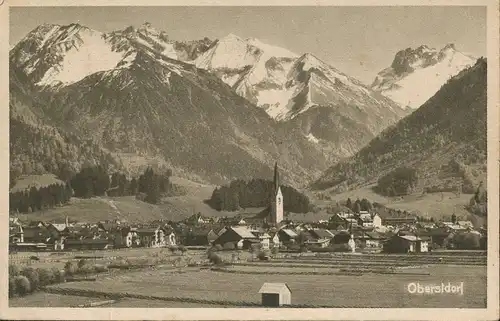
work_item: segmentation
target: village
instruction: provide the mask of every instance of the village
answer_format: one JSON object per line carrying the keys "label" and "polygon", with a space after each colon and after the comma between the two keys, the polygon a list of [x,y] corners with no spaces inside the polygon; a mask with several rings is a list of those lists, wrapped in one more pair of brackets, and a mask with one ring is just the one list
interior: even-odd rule
{"label": "village", "polygon": [[[374,294],[358,287],[365,282],[372,284],[373,292],[382,286],[392,291],[389,295],[380,297],[379,306],[394,306],[403,285],[417,275],[420,279],[437,280],[450,275],[471,279],[483,274],[486,261],[486,229],[475,229],[471,221],[458,220],[452,215],[452,221],[420,221],[417,215],[394,216],[380,215],[376,210],[353,210],[334,213],[326,220],[306,221],[292,220],[284,210],[277,163],[274,174],[272,195],[268,207],[258,213],[216,217],[195,213],[182,221],[158,220],[140,223],[130,223],[119,219],[96,222],[78,222],[65,216],[65,222],[23,221],[11,216],[9,224],[9,294],[17,305],[81,306],[85,297],[95,298],[89,305],[136,306],[180,306],[205,304],[209,306],[270,306],[319,307],[350,306],[349,297],[355,293],[364,295],[354,306],[366,306]],[[469,302],[462,298],[446,301],[451,306],[469,306]],[[325,279],[340,285],[344,294],[332,291]],[[308,295],[321,286],[327,295],[322,298]],[[475,282],[472,290],[478,293],[484,291],[481,282]],[[176,296],[172,296],[171,289],[186,289],[177,292]],[[364,278],[362,283],[353,282],[353,278]],[[420,304],[432,306],[432,302],[423,300]],[[243,287],[250,292],[240,291]]]}
{"label": "village", "polygon": [[440,249],[484,249],[486,242],[486,228],[475,229],[471,221],[461,221],[452,216],[453,221],[431,222],[420,222],[416,216],[410,215],[403,217],[382,217],[375,211],[359,210],[332,214],[328,220],[318,220],[314,222],[305,222],[293,221],[285,217],[278,167],[276,163],[273,181],[275,197],[271,198],[267,209],[256,215],[239,215],[232,217],[207,217],[198,212],[182,221],[173,222],[160,220],[139,224],[129,224],[119,220],[95,222],[71,222],[67,216],[64,224],[40,221],[22,222],[15,218],[10,218],[9,235],[10,252],[28,251],[98,250],[139,247],[150,248],[180,246],[186,247],[193,246],[203,247],[218,246],[222,250],[265,250],[297,252],[352,252],[420,253]]}

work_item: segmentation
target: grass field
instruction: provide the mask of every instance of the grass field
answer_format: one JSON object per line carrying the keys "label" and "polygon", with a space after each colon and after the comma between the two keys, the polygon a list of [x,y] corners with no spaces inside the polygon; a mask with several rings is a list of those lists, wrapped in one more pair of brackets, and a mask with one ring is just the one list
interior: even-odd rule
{"label": "grass field", "polygon": [[[71,220],[87,222],[97,222],[103,220],[118,219],[127,221],[131,223],[149,221],[161,219],[168,220],[179,221],[199,212],[206,216],[233,216],[239,214],[236,212],[219,212],[209,207],[204,201],[210,197],[215,186],[196,183],[185,179],[173,177],[172,182],[185,188],[187,194],[182,196],[168,197],[163,198],[160,204],[155,205],[137,200],[134,196],[114,197],[96,197],[89,199],[72,198],[69,204],[56,208],[25,214],[21,214],[15,215],[22,220],[41,220],[51,222],[64,222],[66,216]],[[33,183],[32,179],[20,180],[16,185],[16,188],[23,188]],[[40,184],[50,181],[50,177],[41,175],[45,178],[36,182]]]}
{"label": "grass field", "polygon": [[[258,291],[263,282],[286,282],[292,290],[292,304],[320,305],[336,307],[390,307],[409,308],[413,307],[442,308],[477,308],[484,307],[486,292],[486,267],[433,266],[427,269],[415,269],[419,271],[428,271],[432,275],[391,275],[369,274],[358,276],[328,275],[286,275],[285,271],[280,275],[266,275],[236,274],[204,270],[198,271],[184,271],[184,273],[175,273],[171,271],[140,271],[127,273],[116,277],[105,277],[95,282],[66,283],[54,286],[58,288],[85,289],[111,293],[130,292],[146,295],[153,293],[158,296],[181,298],[194,298],[227,301],[240,301],[258,303],[260,299]],[[447,282],[464,282],[464,296],[448,294],[429,296],[412,294],[408,293],[406,286],[411,282],[418,282],[425,284]],[[165,307],[170,303],[165,302]]]}

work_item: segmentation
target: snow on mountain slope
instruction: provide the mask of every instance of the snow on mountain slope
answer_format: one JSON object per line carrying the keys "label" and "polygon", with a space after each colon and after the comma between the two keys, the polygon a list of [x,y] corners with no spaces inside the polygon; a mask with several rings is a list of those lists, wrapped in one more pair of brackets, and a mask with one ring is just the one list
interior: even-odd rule
{"label": "snow on mountain slope", "polygon": [[239,95],[264,108],[271,117],[280,121],[285,121],[291,119],[317,105],[352,104],[358,104],[361,108],[365,107],[369,109],[371,104],[387,106],[393,113],[396,105],[384,98],[377,95],[358,81],[344,74],[320,60],[311,54],[298,55],[286,49],[266,44],[255,38],[244,39],[231,34],[213,43],[212,47],[198,58],[195,63],[197,67],[213,71],[225,82],[235,90]]}
{"label": "snow on mountain slope", "polygon": [[63,87],[79,81],[95,73],[117,69],[129,68],[135,59],[138,52],[148,53],[153,56],[157,54],[171,59],[187,61],[192,60],[208,48],[211,41],[207,38],[202,40],[185,42],[171,41],[165,32],[156,30],[148,22],[137,28],[131,26],[121,30],[104,33],[76,24],[72,24],[65,26],[46,24],[37,27],[10,50],[10,64],[21,69],[31,82],[41,87]]}
{"label": "snow on mountain slope", "polygon": [[214,71],[224,82],[233,87],[238,94],[259,105],[269,104],[273,105],[279,102],[281,106],[294,93],[282,92],[289,71],[298,55],[286,49],[266,44],[255,38],[243,39],[233,34],[231,34],[218,40],[202,55],[195,62],[197,67]]}
{"label": "snow on mountain slope", "polygon": [[448,44],[439,51],[424,45],[414,49],[410,48],[401,51],[397,53],[391,67],[385,69],[378,74],[372,85],[372,89],[379,92],[395,101],[403,107],[409,106],[414,109],[419,107],[431,97],[452,77],[465,68],[475,64],[475,59],[457,50],[453,44]]}
{"label": "snow on mountain slope", "polygon": [[31,78],[37,86],[49,86],[66,85],[77,82],[94,73],[113,69],[120,65],[122,69],[128,67],[136,55],[126,49],[115,49],[104,37],[102,33],[77,24],[71,24],[67,26],[51,25],[43,25],[31,33],[22,41],[16,45],[10,53],[10,62],[15,65],[20,66],[26,75]]}

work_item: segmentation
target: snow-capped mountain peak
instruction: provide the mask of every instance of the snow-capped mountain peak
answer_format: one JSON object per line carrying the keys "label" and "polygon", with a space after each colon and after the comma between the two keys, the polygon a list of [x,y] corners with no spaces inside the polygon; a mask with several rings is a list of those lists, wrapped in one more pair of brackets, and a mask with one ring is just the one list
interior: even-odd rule
{"label": "snow-capped mountain peak", "polygon": [[30,33],[14,47],[10,53],[10,62],[15,65],[21,66],[27,76],[32,78],[38,86],[56,86],[74,83],[94,73],[112,69],[120,65],[124,68],[133,60],[134,56],[129,54],[128,50],[115,48],[107,41],[102,33],[76,23],[63,26],[46,24],[37,28]]}
{"label": "snow-capped mountain peak", "polygon": [[474,64],[476,59],[458,51],[453,43],[449,43],[439,50],[423,45],[416,48],[408,48],[397,53],[390,67],[381,71],[377,76],[371,86],[373,90],[380,92],[398,103],[403,107],[418,108],[438,91],[445,82],[465,68]]}

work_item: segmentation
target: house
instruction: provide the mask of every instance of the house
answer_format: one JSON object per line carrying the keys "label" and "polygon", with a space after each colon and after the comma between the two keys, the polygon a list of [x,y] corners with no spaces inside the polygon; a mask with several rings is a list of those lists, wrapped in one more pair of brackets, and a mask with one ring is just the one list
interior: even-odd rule
{"label": "house", "polygon": [[219,236],[223,234],[227,229],[226,227],[222,227],[217,233],[216,231],[217,236]]}
{"label": "house", "polygon": [[244,226],[246,225],[246,221],[240,216],[236,216],[234,217],[226,217],[219,219],[219,223],[225,226]]}
{"label": "house", "polygon": [[333,229],[337,229],[341,228],[342,229],[347,228],[347,225],[346,218],[348,218],[341,215],[343,213],[337,213],[332,216],[329,221],[329,227]]}
{"label": "house", "polygon": [[281,244],[279,237],[278,232],[272,232],[274,233],[270,233],[271,239],[271,245],[272,247],[276,247],[278,248],[282,246],[282,242]]}
{"label": "house", "polygon": [[330,239],[309,239],[305,241],[304,244],[309,247],[316,247],[325,248],[329,246],[331,241]]}
{"label": "house", "polygon": [[384,245],[384,251],[391,253],[413,253],[428,252],[428,241],[417,236],[413,235],[395,235],[387,241]]}
{"label": "house", "polygon": [[457,221],[457,225],[459,225],[459,226],[472,229],[474,227],[471,221]]}
{"label": "house", "polygon": [[262,305],[266,307],[277,307],[285,305],[291,305],[291,291],[287,284],[283,283],[264,283],[262,287],[260,288],[259,292],[261,295],[262,301]]}
{"label": "house", "polygon": [[194,214],[187,219],[186,222],[188,224],[192,225],[203,224],[207,224],[211,222],[210,218],[205,217],[199,212],[195,214]]}
{"label": "house", "polygon": [[360,212],[357,223],[358,223],[359,226],[366,227],[372,227],[374,226],[372,217],[371,216],[368,212],[362,213]]}
{"label": "house", "polygon": [[113,232],[114,236],[114,247],[117,248],[129,248],[133,246],[134,242],[133,242],[136,237],[137,239],[137,235],[135,231],[134,231],[129,227],[123,227],[119,229],[118,229]]}
{"label": "house", "polygon": [[331,241],[334,237],[335,235],[328,230],[324,229],[312,229],[308,231],[310,238],[306,239],[304,243],[305,244],[311,246],[320,247],[324,248],[329,246]]}
{"label": "house", "polygon": [[208,243],[211,244],[220,236],[213,230],[210,230],[207,236]]}
{"label": "house", "polygon": [[250,232],[257,237],[260,241],[261,247],[263,249],[269,249],[270,247],[270,241],[271,237],[268,233],[261,231],[254,230]]}
{"label": "house", "polygon": [[358,227],[359,223],[358,225],[358,220],[354,218],[345,218],[345,222],[346,228],[357,227]]}
{"label": "house", "polygon": [[136,230],[136,233],[139,240],[141,246],[146,247],[160,247],[165,246],[164,233],[164,232],[161,228],[157,227],[155,228],[140,228]]}
{"label": "house", "polygon": [[91,228],[87,226],[84,226],[78,225],[76,226],[69,226],[65,228],[62,232],[62,236],[63,235],[68,239],[92,239],[96,237],[97,236],[97,232],[95,228]]}
{"label": "house", "polygon": [[28,227],[46,227],[46,224],[42,221],[31,221],[30,223],[29,221]]}
{"label": "house", "polygon": [[184,245],[193,246],[206,246],[210,244],[209,238],[209,234],[212,232],[214,234],[213,230],[206,228],[192,228],[187,231],[186,230],[185,237],[183,243]]}
{"label": "house", "polygon": [[219,243],[222,247],[227,243],[234,243],[235,248],[242,249],[246,249],[251,248],[251,245],[256,243],[260,244],[261,240],[256,236],[248,229],[245,227],[228,227],[224,233],[217,238],[214,242],[215,245]]}
{"label": "house", "polygon": [[298,235],[294,230],[288,229],[280,229],[277,233],[280,243],[283,244],[293,243],[295,242]]}
{"label": "house", "polygon": [[373,223],[373,227],[377,228],[381,228],[383,226],[382,222],[382,218],[377,214],[375,214],[372,219]]}
{"label": "house", "polygon": [[415,217],[388,217],[386,218],[382,218],[382,225],[385,226],[392,226],[397,227],[395,226],[413,225],[417,223],[417,218]]}
{"label": "house", "polygon": [[176,236],[174,231],[172,230],[174,229],[168,229],[164,230],[164,244],[167,246],[173,246],[177,245]]}
{"label": "house", "polygon": [[23,228],[23,238],[24,242],[29,243],[48,243],[53,235],[51,233],[45,226],[46,225],[36,225],[34,226],[28,226]]}
{"label": "house", "polygon": [[317,239],[327,239],[329,240],[333,239],[335,235],[329,231],[330,230],[315,228],[317,229],[312,229],[307,232],[314,238]]}
{"label": "house", "polygon": [[368,232],[364,233],[365,237],[363,246],[366,248],[381,248],[384,240],[385,240],[385,236],[384,238],[380,233],[375,232],[371,231],[373,232]]}
{"label": "house", "polygon": [[348,231],[347,231],[341,230],[343,231],[338,231],[334,236],[331,243],[338,244],[348,243],[351,238],[351,233]]}
{"label": "house", "polygon": [[13,225],[9,226],[9,244],[22,243],[24,243],[24,234],[23,227],[20,225]]}
{"label": "house", "polygon": [[443,228],[434,228],[430,229],[427,229],[418,233],[418,236],[422,238],[424,237],[428,237],[429,239],[430,244],[440,246],[445,246],[445,240],[449,237],[450,233],[449,229]]}

